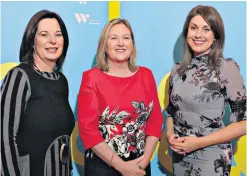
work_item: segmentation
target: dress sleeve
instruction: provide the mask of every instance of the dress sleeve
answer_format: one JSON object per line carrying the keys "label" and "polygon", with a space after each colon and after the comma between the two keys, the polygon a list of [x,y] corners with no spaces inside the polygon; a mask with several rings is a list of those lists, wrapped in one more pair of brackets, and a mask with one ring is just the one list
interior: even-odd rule
{"label": "dress sleeve", "polygon": [[18,162],[19,160],[18,146],[16,141],[16,137],[18,132],[19,125],[21,122],[21,118],[24,112],[29,98],[31,94],[31,90],[29,80],[26,72],[19,68],[15,68],[10,70],[6,76],[1,87],[1,139],[2,137],[1,144],[1,175],[6,175],[4,176],[10,175],[21,176],[20,169]]}
{"label": "dress sleeve", "polygon": [[226,101],[229,103],[231,111],[230,122],[238,122],[244,120],[246,120],[246,91],[242,77],[241,77],[238,64],[232,59],[227,59],[229,60],[224,60],[220,70],[221,74],[222,75],[221,80],[224,86],[225,94]]}
{"label": "dress sleeve", "polygon": [[83,72],[82,80],[78,97],[78,117],[79,133],[82,140],[84,144],[85,149],[91,148],[104,140],[99,130],[99,119],[98,102],[98,98],[97,98],[95,89],[93,85],[93,78],[91,78],[87,72]]}
{"label": "dress sleeve", "polygon": [[153,102],[153,109],[147,122],[146,129],[146,135],[149,136],[154,136],[160,138],[161,138],[162,132],[162,127],[164,120],[163,116],[161,112],[161,107],[158,98],[157,90],[155,80],[151,71],[150,71],[149,75],[150,81],[149,80],[150,86],[150,95],[152,96]]}
{"label": "dress sleeve", "polygon": [[175,114],[177,110],[176,106],[172,103],[171,98],[171,93],[173,89],[173,78],[175,73],[176,65],[174,65],[171,71],[169,79],[169,86],[168,93],[169,99],[168,106],[166,108],[166,113],[167,117],[174,117],[174,113]]}

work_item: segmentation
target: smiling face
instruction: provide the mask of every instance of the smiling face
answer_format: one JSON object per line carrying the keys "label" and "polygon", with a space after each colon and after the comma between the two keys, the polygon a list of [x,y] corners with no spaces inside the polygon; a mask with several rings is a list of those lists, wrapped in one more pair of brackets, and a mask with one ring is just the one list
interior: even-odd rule
{"label": "smiling face", "polygon": [[196,56],[203,54],[209,53],[209,52],[214,41],[214,34],[210,27],[203,18],[202,16],[198,15],[196,15],[191,19],[188,27],[187,40],[188,45],[189,45],[193,52],[193,55]]}
{"label": "smiling face", "polygon": [[35,36],[34,43],[34,58],[36,59],[40,59],[44,61],[48,61],[55,62],[59,59],[62,54],[64,45],[64,40],[59,23],[58,22],[55,18],[45,18],[47,19],[42,19],[39,23],[37,31]]}
{"label": "smiling face", "polygon": [[107,41],[106,48],[106,53],[109,60],[113,62],[125,62],[129,59],[134,46],[133,45],[133,41],[131,37],[131,33],[128,27],[125,25],[121,23],[122,24],[117,24],[115,25],[110,29]]}

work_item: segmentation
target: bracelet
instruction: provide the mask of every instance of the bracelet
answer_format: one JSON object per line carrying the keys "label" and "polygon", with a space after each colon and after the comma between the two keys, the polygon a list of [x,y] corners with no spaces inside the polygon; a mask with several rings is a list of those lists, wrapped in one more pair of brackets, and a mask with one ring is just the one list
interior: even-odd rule
{"label": "bracelet", "polygon": [[113,151],[109,165],[110,168],[112,166],[112,162],[114,155],[114,151]]}

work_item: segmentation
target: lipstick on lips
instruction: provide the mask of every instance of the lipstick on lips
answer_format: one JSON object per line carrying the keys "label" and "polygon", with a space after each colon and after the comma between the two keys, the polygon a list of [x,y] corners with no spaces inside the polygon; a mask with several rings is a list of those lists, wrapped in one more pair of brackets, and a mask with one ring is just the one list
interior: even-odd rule
{"label": "lipstick on lips", "polygon": [[58,49],[58,47],[49,47],[45,48],[49,53],[55,53]]}
{"label": "lipstick on lips", "polygon": [[194,44],[197,46],[199,46],[205,43],[205,41],[201,40],[193,40]]}

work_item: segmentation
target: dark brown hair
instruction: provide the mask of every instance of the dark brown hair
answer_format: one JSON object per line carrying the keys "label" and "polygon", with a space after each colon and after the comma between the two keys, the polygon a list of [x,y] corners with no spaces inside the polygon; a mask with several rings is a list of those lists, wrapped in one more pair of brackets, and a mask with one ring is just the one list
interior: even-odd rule
{"label": "dark brown hair", "polygon": [[212,44],[211,49],[208,55],[208,57],[209,65],[213,67],[214,69],[217,65],[218,61],[219,58],[223,58],[223,49],[225,40],[225,36],[224,25],[221,17],[217,10],[214,7],[210,6],[205,6],[199,5],[195,7],[189,12],[189,13],[185,21],[183,29],[183,38],[185,43],[184,50],[184,60],[181,66],[181,71],[185,70],[189,64],[192,56],[193,56],[193,52],[189,46],[187,42],[187,37],[189,24],[191,20],[194,16],[199,15],[203,17],[203,18],[210,27],[214,35],[215,39],[214,43]]}
{"label": "dark brown hair", "polygon": [[38,12],[30,19],[30,20],[26,27],[22,40],[21,46],[20,49],[19,58],[20,62],[26,62],[30,64],[33,62],[33,54],[34,48],[33,50],[35,36],[38,28],[39,23],[42,19],[51,18],[55,18],[58,22],[60,26],[63,38],[64,38],[64,44],[63,51],[61,57],[57,60],[56,65],[56,70],[60,70],[65,59],[69,43],[68,33],[65,25],[62,19],[57,13],[46,10],[42,10]]}

